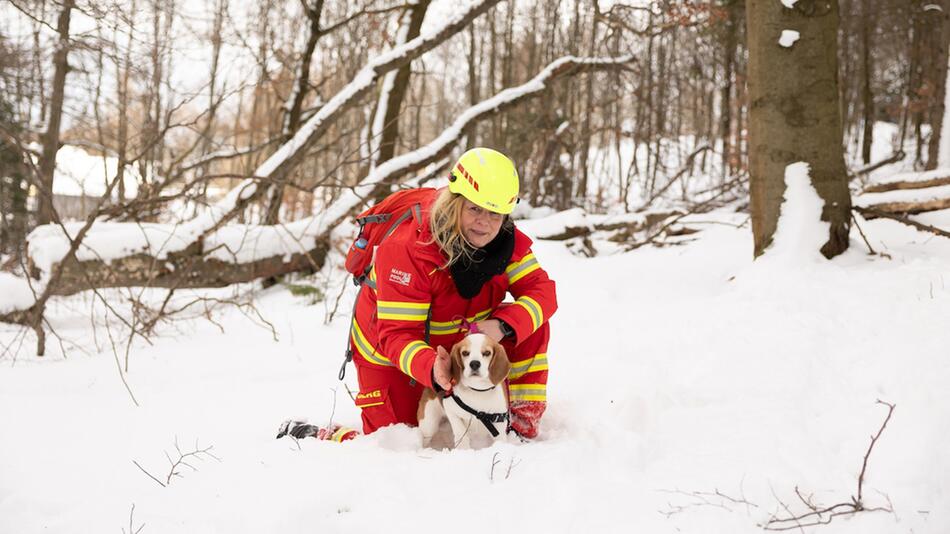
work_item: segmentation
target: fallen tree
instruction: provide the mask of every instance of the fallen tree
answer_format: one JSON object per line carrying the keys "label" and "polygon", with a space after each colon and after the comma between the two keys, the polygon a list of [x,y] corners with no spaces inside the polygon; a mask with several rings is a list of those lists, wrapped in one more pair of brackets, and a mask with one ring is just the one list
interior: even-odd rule
{"label": "fallen tree", "polygon": [[950,173],[943,172],[944,175],[935,177],[917,180],[900,180],[875,184],[864,189],[863,193],[880,193],[892,191],[903,190],[920,189],[950,185]]}
{"label": "fallen tree", "polygon": [[69,295],[95,288],[120,287],[188,288],[216,287],[294,272],[317,270],[322,267],[329,249],[331,232],[344,223],[371,198],[389,189],[394,182],[431,164],[445,159],[462,139],[462,133],[469,125],[543,94],[553,80],[587,71],[622,68],[634,61],[633,55],[616,58],[580,58],[570,56],[557,59],[531,80],[520,86],[506,89],[466,110],[434,140],[419,149],[389,160],[375,168],[358,186],[348,189],[323,212],[297,222],[271,226],[221,225],[216,222],[226,215],[224,208],[236,209],[236,205],[257,193],[249,192],[252,185],[258,190],[252,178],[237,188],[222,202],[214,206],[214,214],[176,225],[125,223],[96,224],[97,231],[91,232],[94,217],[82,225],[50,225],[38,228],[29,237],[29,270],[34,277],[46,283],[34,304],[0,311],[0,321],[23,324],[39,330],[45,300],[54,295]]}
{"label": "fallen tree", "polygon": [[[896,215],[910,215],[950,208],[950,179],[939,178],[925,181],[908,181],[892,182],[881,185],[880,191],[868,192],[859,196],[855,200],[855,205],[878,212]],[[874,214],[867,218],[875,218]]]}

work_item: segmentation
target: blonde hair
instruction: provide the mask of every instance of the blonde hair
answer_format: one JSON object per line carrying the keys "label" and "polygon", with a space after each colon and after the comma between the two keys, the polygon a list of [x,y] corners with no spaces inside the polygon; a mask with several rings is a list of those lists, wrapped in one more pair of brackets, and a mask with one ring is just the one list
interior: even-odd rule
{"label": "blonde hair", "polygon": [[448,188],[444,188],[432,205],[430,213],[430,224],[432,239],[429,243],[436,242],[448,259],[443,268],[451,266],[464,256],[472,260],[474,249],[464,237],[461,230],[460,221],[461,212],[464,206],[464,197],[458,194],[450,192]]}

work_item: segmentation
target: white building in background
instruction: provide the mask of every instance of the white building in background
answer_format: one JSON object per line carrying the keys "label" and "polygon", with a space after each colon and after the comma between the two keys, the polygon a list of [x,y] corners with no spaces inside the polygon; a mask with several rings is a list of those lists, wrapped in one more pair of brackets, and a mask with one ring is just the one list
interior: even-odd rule
{"label": "white building in background", "polygon": [[[53,204],[62,220],[72,220],[83,219],[95,208],[96,204],[105,193],[108,181],[115,178],[118,167],[118,158],[111,156],[105,156],[88,153],[82,148],[71,145],[64,145],[59,150],[56,157],[56,167],[53,183]],[[134,198],[137,193],[140,177],[137,169],[133,166],[127,166],[124,175],[125,192],[126,198]],[[111,196],[115,200],[118,194],[114,189]]]}

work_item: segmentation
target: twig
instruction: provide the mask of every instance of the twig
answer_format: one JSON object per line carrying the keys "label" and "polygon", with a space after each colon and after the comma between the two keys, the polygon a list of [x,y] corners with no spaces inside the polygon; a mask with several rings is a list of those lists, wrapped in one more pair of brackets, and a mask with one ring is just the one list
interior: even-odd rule
{"label": "twig", "polygon": [[855,178],[865,174],[867,174],[879,168],[889,164],[897,162],[903,159],[907,155],[901,150],[899,150],[889,157],[879,161],[854,170],[849,173],[851,178]]}
{"label": "twig", "polygon": [[774,515],[761,527],[765,530],[774,531],[783,531],[795,529],[802,530],[807,527],[829,524],[834,517],[855,515],[860,512],[869,512],[884,511],[894,513],[888,497],[888,506],[868,508],[863,501],[863,483],[869,458],[875,444],[882,434],[891,417],[896,405],[885,402],[878,399],[875,403],[884,405],[888,407],[888,413],[877,433],[871,437],[871,442],[864,456],[862,466],[857,485],[857,497],[852,496],[850,502],[843,502],[822,508],[813,503],[810,496],[804,496],[796,485],[795,490],[796,495],[809,511],[805,513],[796,514],[782,501],[776,497],[787,513],[788,517],[778,517]]}
{"label": "twig", "polygon": [[132,463],[137,467],[150,478],[163,487],[166,487],[166,484],[162,482],[157,478],[150,473],[145,469],[136,461],[132,459]]}
{"label": "twig", "polygon": [[337,400],[337,388],[330,388],[332,395],[332,400],[331,411],[328,422],[327,427],[327,433],[332,428],[333,424],[333,419],[335,415],[335,411]]}
{"label": "twig", "polygon": [[862,504],[862,498],[863,482],[869,457],[875,444],[883,432],[892,415],[895,408],[894,404],[888,403],[877,399],[875,403],[883,405],[888,407],[888,413],[877,434],[871,437],[871,441],[863,460],[862,468],[858,480],[858,493],[857,500],[858,504]]}
{"label": "twig", "polygon": [[758,506],[742,498],[734,498],[722,492],[717,488],[712,492],[697,491],[669,490],[657,490],[663,493],[667,493],[689,497],[695,501],[682,505],[667,503],[668,510],[659,512],[668,518],[689,508],[706,506],[724,509],[728,511],[733,511],[726,503],[741,504],[758,508]]}
{"label": "twig", "polygon": [[856,206],[852,209],[863,215],[869,214],[877,217],[881,217],[891,219],[913,227],[919,230],[930,232],[941,236],[950,238],[950,232],[928,225],[923,224],[912,220],[905,214],[893,214],[873,208]]}
{"label": "twig", "polygon": [[[135,503],[132,503],[129,518],[129,527],[128,534],[138,534],[144,528],[145,524],[140,525],[137,529],[134,529],[133,523],[133,519],[135,507]],[[123,534],[126,532],[124,528],[122,530]]]}
{"label": "twig", "polygon": [[493,455],[490,473],[490,482],[493,482],[494,478],[493,479],[495,467],[501,462],[497,458],[500,453],[496,451]]}
{"label": "twig", "polygon": [[506,471],[505,477],[506,481],[510,476],[514,468],[515,467],[521,463],[521,459],[516,461],[515,457],[511,457],[508,467]]}
{"label": "twig", "polygon": [[871,245],[868,240],[866,236],[861,228],[855,215],[852,212],[852,219],[856,228],[857,228],[861,236],[869,250],[869,254],[875,255],[876,252]]}
{"label": "twig", "polygon": [[177,460],[172,461],[170,457],[166,451],[166,456],[171,464],[170,470],[166,479],[166,486],[170,483],[173,476],[177,476],[181,477],[181,475],[177,470],[179,466],[186,466],[194,471],[198,471],[195,467],[186,462],[185,460],[193,457],[202,460],[201,455],[206,455],[216,460],[220,461],[220,459],[211,453],[212,446],[202,449],[198,449],[198,442],[196,438],[195,449],[186,453],[182,452],[178,444],[176,436],[175,441],[175,448],[179,456]]}

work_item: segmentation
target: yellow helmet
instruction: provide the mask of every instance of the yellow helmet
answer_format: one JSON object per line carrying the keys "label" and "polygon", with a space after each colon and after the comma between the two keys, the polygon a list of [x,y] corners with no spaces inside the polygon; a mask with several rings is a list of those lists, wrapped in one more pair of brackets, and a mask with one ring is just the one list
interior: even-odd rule
{"label": "yellow helmet", "polygon": [[488,148],[474,148],[464,152],[451,171],[449,190],[461,195],[476,205],[493,212],[504,214],[511,213],[518,201],[519,187],[519,179],[517,171],[512,161],[502,153]]}

